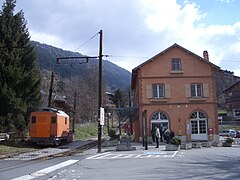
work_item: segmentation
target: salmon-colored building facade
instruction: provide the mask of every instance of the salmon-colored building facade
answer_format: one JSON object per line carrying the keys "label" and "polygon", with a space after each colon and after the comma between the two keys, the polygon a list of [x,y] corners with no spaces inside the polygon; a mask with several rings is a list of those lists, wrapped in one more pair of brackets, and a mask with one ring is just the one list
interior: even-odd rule
{"label": "salmon-colored building facade", "polygon": [[[151,140],[151,131],[156,125],[164,130],[168,128],[184,141],[213,141],[218,139],[217,99],[216,92],[216,73],[220,68],[209,61],[208,52],[204,51],[203,58],[182,47],[177,44],[173,44],[173,45],[143,63],[132,70],[132,77],[131,88],[134,95],[133,100],[134,106],[139,107],[138,116],[134,121],[135,129],[135,141],[142,141],[145,134],[150,142]],[[144,110],[147,113],[142,118]]]}

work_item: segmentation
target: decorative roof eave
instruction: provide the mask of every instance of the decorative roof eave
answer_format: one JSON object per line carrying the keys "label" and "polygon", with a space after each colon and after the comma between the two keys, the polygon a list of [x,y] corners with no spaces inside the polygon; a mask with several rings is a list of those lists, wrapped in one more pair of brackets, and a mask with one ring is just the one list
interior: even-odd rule
{"label": "decorative roof eave", "polygon": [[181,46],[176,43],[166,49],[157,54],[141,64],[133,69],[132,70],[132,81],[131,88],[134,89],[135,85],[135,81],[137,77],[138,71],[141,67],[148,63],[153,61],[158,57],[165,54],[167,51],[173,48],[176,48],[177,47],[181,49],[187,53],[187,54],[191,54],[191,55],[196,57],[197,59],[202,61],[208,64],[213,68],[217,70],[220,70],[220,67],[208,61],[207,61],[202,57],[201,57],[194,53]]}

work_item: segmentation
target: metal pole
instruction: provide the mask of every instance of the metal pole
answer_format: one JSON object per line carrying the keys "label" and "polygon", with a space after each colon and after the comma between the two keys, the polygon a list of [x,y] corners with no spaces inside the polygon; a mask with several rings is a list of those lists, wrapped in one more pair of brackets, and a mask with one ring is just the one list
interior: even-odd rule
{"label": "metal pole", "polygon": [[[133,114],[130,116],[130,130],[132,136],[133,134],[133,128],[132,124]],[[131,92],[129,88],[129,108],[131,108]],[[133,113],[133,111],[131,112]],[[131,111],[131,110],[130,109],[130,111]]]}
{"label": "metal pole", "polygon": [[148,134],[147,131],[148,133],[147,128],[148,130],[147,126],[148,122],[147,124],[147,110],[145,110],[145,138],[144,136],[145,140],[145,150],[148,150],[148,139],[147,138]]}
{"label": "metal pole", "polygon": [[100,34],[99,51],[99,93],[98,110],[98,153],[101,153],[101,141],[102,127],[100,123],[100,108],[102,105],[102,34],[103,34],[101,29],[99,33]]}
{"label": "metal pole", "polygon": [[107,130],[109,136],[109,121],[111,114],[109,112],[107,115]]}
{"label": "metal pole", "polygon": [[76,101],[77,95],[77,91],[75,91],[74,98],[74,110],[73,117],[72,128],[72,132],[75,133],[75,126],[76,112]]}
{"label": "metal pole", "polygon": [[48,106],[48,107],[52,107],[51,106],[52,97],[53,87],[54,73],[52,72],[51,76],[51,80],[50,84],[49,93]]}

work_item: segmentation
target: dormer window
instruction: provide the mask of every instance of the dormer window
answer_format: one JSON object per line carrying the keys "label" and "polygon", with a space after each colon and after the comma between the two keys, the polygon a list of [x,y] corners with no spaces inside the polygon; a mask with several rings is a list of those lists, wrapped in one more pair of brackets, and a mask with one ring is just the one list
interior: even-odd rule
{"label": "dormer window", "polygon": [[182,69],[181,65],[181,61],[180,58],[173,58],[172,61],[172,71],[181,71]]}

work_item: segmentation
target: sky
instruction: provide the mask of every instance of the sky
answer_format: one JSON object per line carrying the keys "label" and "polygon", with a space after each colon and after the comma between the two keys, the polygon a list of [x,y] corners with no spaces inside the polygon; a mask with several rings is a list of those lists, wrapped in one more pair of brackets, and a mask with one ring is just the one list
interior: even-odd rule
{"label": "sky", "polygon": [[[103,54],[111,57],[104,58],[129,71],[175,43],[202,57],[204,49],[208,51],[210,61],[225,70],[233,71],[235,75],[240,76],[240,1],[238,0],[17,0],[16,11],[23,10],[28,29],[32,40],[47,44],[67,50],[79,52],[85,55],[92,56],[97,56],[99,52],[99,37],[98,32],[103,29]],[[2,5],[5,0],[0,0]]]}

